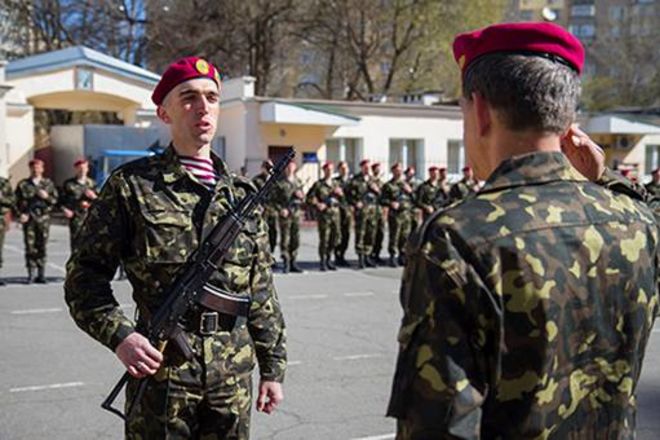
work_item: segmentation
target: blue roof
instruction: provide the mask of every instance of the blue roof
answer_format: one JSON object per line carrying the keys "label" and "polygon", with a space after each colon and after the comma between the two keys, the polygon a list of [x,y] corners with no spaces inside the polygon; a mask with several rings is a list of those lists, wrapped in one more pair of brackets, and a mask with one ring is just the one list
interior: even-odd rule
{"label": "blue roof", "polygon": [[153,84],[159,82],[160,76],[150,71],[83,46],[75,46],[59,50],[31,56],[9,62],[6,67],[6,76],[8,80],[31,75],[80,66],[102,69],[126,77]]}

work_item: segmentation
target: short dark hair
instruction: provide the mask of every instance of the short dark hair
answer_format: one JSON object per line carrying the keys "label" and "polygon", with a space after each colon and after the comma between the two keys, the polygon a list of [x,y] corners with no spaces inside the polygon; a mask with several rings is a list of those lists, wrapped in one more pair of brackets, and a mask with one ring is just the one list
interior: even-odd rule
{"label": "short dark hair", "polygon": [[531,130],[561,134],[574,120],[581,91],[581,86],[578,74],[568,66],[542,57],[507,53],[494,53],[483,56],[472,62],[465,73],[463,81],[463,96],[469,99],[476,91],[497,111],[506,127],[515,131]]}

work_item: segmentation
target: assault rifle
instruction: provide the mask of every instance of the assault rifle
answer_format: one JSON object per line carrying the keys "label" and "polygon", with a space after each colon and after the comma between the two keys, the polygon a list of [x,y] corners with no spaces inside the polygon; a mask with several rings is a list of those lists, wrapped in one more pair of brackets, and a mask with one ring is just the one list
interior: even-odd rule
{"label": "assault rifle", "polygon": [[[210,233],[201,245],[189,258],[185,267],[165,294],[165,300],[148,322],[146,331],[142,332],[152,345],[163,352],[167,343],[173,343],[184,358],[191,360],[194,353],[184,336],[181,321],[189,311],[200,306],[224,313],[247,316],[250,305],[249,299],[238,297],[224,292],[209,284],[208,280],[222,263],[225,256],[239,234],[247,218],[252,215],[259,204],[263,203],[272,187],[282,175],[289,162],[294,158],[295,151],[292,147],[270,172],[270,176],[258,192],[248,194],[215,225]],[[140,401],[148,383],[149,376],[140,379],[136,392],[126,408],[126,414],[113,407],[113,403],[131,376],[127,371],[121,378],[101,405],[103,409],[110,411],[125,420],[131,416],[136,404]]]}

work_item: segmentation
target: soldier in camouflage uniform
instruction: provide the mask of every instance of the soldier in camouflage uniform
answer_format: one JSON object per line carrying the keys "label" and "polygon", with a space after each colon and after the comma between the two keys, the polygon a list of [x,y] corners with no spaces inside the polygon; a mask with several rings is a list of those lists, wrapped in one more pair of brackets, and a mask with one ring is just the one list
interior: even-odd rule
{"label": "soldier in camouflage uniform", "polygon": [[[15,199],[14,192],[8,179],[0,176],[0,268],[2,268],[3,262],[3,252],[5,235],[9,225],[7,222],[7,213],[12,211],[15,207]],[[5,281],[0,278],[0,286],[5,285]]]}
{"label": "soldier in camouflage uniform", "polygon": [[419,186],[416,192],[415,202],[417,206],[422,212],[423,222],[435,211],[446,205],[448,201],[448,193],[446,186],[442,186],[440,179],[441,171],[437,166],[432,166],[428,168],[429,174],[429,178]]}
{"label": "soldier in camouflage uniform", "polygon": [[[45,273],[46,257],[46,249],[48,240],[50,223],[50,213],[52,208],[57,202],[58,195],[54,184],[50,179],[43,177],[44,169],[44,162],[38,159],[32,159],[29,164],[31,172],[31,176],[19,182],[16,189],[16,208],[19,218],[19,222],[23,225],[26,265],[28,274],[27,283],[37,282],[42,284],[46,283]],[[35,270],[37,274],[35,279]]]}
{"label": "soldier in camouflage uniform", "polygon": [[658,225],[639,194],[604,171],[604,154],[584,133],[571,126],[579,97],[579,76],[584,53],[579,41],[557,25],[546,23],[499,24],[478,32],[459,36],[454,43],[455,56],[464,70],[461,106],[465,120],[465,148],[478,178],[488,179],[481,192],[434,214],[412,240],[401,289],[404,316],[399,335],[400,350],[388,415],[398,418],[398,439],[633,439],[635,426],[635,388],[658,301]]}
{"label": "soldier in camouflage uniform", "polygon": [[340,234],[340,214],[339,209],[341,197],[343,197],[343,191],[332,177],[333,167],[332,162],[326,162],[322,168],[323,176],[316,182],[312,186],[307,194],[306,201],[307,205],[315,208],[319,237],[319,245],[320,271],[332,270],[336,270],[336,267],[332,260],[332,256],[336,249]]}
{"label": "soldier in camouflage uniform", "polygon": [[408,166],[405,171],[405,180],[413,192],[412,199],[413,204],[410,210],[411,212],[411,220],[410,235],[419,227],[421,213],[417,206],[416,197],[418,188],[422,183],[416,176],[416,171],[414,166]]}
{"label": "soldier in camouflage uniform", "polygon": [[462,169],[463,174],[463,178],[459,181],[452,185],[450,191],[450,197],[452,201],[456,201],[461,200],[477,192],[479,188],[479,183],[473,178],[473,172],[470,166],[467,166]]}
{"label": "soldier in camouflage uniform", "polygon": [[645,190],[656,197],[660,197],[660,168],[658,168],[652,171],[652,181],[645,185]]}
{"label": "soldier in camouflage uniform", "polygon": [[360,163],[360,172],[352,177],[348,187],[349,189],[347,194],[348,200],[354,210],[355,216],[355,250],[358,257],[358,268],[362,269],[366,267],[375,267],[375,263],[371,259],[371,255],[373,243],[372,237],[375,231],[377,207],[379,195],[378,188],[371,182],[370,169],[370,163],[368,159],[363,159]]}
{"label": "soldier in camouflage uniform", "polygon": [[[266,200],[263,205],[263,215],[268,227],[269,242],[271,253],[274,252],[277,242],[277,211],[271,200]],[[271,160],[265,160],[262,164],[262,171],[251,180],[257,188],[260,189],[269,177],[269,172],[274,166]]]}
{"label": "soldier in camouflage uniform", "polygon": [[335,262],[338,267],[349,267],[349,264],[345,258],[345,254],[348,248],[350,236],[350,232],[353,222],[353,213],[352,208],[348,200],[348,195],[350,179],[348,164],[344,161],[338,162],[338,174],[333,181],[342,189],[342,196],[339,198],[340,202],[339,206],[340,220],[340,236],[339,241],[335,250]]}
{"label": "soldier in camouflage uniform", "polygon": [[[384,238],[385,225],[384,216],[385,214],[380,202],[376,207],[374,232],[371,236],[372,240],[372,246],[371,259],[374,264],[379,265],[385,264],[380,255],[382,250]],[[379,198],[384,184],[383,180],[381,178],[381,164],[377,162],[374,162],[371,167],[372,174],[371,179],[372,187],[374,188],[373,192],[377,194]]]}
{"label": "soldier in camouflage uniform", "polygon": [[[248,219],[221,264],[211,276],[209,284],[227,295],[251,299],[249,314],[230,314],[199,306],[190,311],[181,323],[184,337],[193,349],[193,358],[188,361],[169,343],[162,356],[136,329],[136,324],[124,314],[113,295],[110,282],[118,264],[123,262],[143,324],[162,305],[164,290],[171,285],[201,241],[232,206],[248,193],[257,190],[248,179],[231,174],[223,161],[212,153],[210,145],[215,133],[219,110],[219,76],[214,67],[202,59],[190,57],[175,62],[164,73],[152,96],[159,118],[170,127],[173,142],[162,154],[133,161],[114,171],[91,208],[78,236],[78,245],[68,263],[65,294],[70,311],[78,326],[116,353],[132,377],[127,386],[127,402],[134,396],[139,378],[150,376],[149,386],[126,425],[126,438],[131,440],[192,439],[225,440],[248,439],[252,393],[252,371],[257,361],[260,377],[256,409],[268,413],[272,412],[281,400],[286,361],[284,322],[273,282],[266,224],[258,214]],[[196,174],[194,168],[184,164],[192,159],[212,165],[213,175]]]}
{"label": "soldier in camouflage uniform", "polygon": [[298,273],[304,272],[296,263],[297,253],[300,243],[300,224],[302,212],[302,205],[304,200],[303,183],[295,174],[296,170],[296,163],[291,161],[285,171],[285,177],[278,181],[273,192],[271,199],[279,214],[278,220],[280,228],[280,243],[281,255],[283,262],[283,273],[291,272]]}
{"label": "soldier in camouflage uniform", "polygon": [[75,238],[93,201],[97,198],[96,182],[88,176],[89,168],[88,160],[80,159],[73,164],[76,170],[76,176],[69,179],[64,182],[61,195],[62,199],[61,203],[63,212],[66,218],[69,219],[70,239],[71,251],[75,248]]}
{"label": "soldier in camouflage uniform", "polygon": [[392,178],[382,186],[381,201],[381,205],[388,207],[388,228],[389,234],[388,247],[389,257],[388,264],[392,267],[405,264],[404,249],[410,234],[410,230],[412,222],[413,194],[413,190],[403,177],[402,167],[400,163],[395,163],[391,168]]}

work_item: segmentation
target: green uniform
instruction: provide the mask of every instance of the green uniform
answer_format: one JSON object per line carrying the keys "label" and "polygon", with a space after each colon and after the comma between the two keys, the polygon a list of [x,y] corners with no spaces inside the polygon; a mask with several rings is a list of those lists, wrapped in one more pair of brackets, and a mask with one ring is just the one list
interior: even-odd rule
{"label": "green uniform", "polygon": [[63,185],[62,198],[62,206],[72,211],[74,215],[69,219],[70,239],[71,249],[73,250],[75,246],[75,239],[80,229],[93,200],[85,194],[89,190],[96,193],[96,182],[87,176],[84,180],[79,180],[76,176],[65,181]]}
{"label": "green uniform", "polygon": [[[270,198],[263,203],[263,213],[264,219],[268,227],[268,234],[271,253],[274,252],[277,242],[277,216],[278,218],[277,210]],[[252,181],[259,190],[270,176],[268,173],[262,172],[253,178]]]}
{"label": "green uniform", "polygon": [[[374,233],[371,235],[372,243],[372,249],[371,256],[376,262],[380,261],[380,254],[383,246],[385,227],[385,223],[383,215],[383,209],[380,203],[376,205]],[[377,192],[379,199],[381,194],[384,182],[378,177],[371,177],[371,182],[378,190]]]}
{"label": "green uniform", "polygon": [[[214,166],[219,176],[218,184],[211,190],[194,178],[180,163],[171,145],[163,154],[133,161],[121,167],[111,175],[89,212],[78,237],[78,244],[67,265],[65,295],[70,311],[78,326],[113,351],[121,341],[135,329],[135,324],[124,313],[113,296],[110,283],[119,263],[123,263],[133,290],[132,295],[142,316],[153,314],[162,303],[164,290],[172,283],[202,239],[241,197],[256,188],[246,179],[231,175],[222,161],[213,155]],[[203,308],[191,312],[183,319],[184,335],[194,351],[193,360],[187,361],[168,347],[164,354],[164,363],[151,380],[143,398],[126,426],[126,438],[138,440],[194,438],[215,439],[248,439],[252,388],[251,376],[256,360],[261,378],[282,382],[286,368],[285,329],[278,299],[273,284],[266,223],[257,215],[248,219],[220,267],[212,274],[209,283],[218,289],[252,299],[248,317],[217,314],[218,327],[202,329],[203,314],[216,313]],[[127,401],[135,393],[137,381],[130,379],[127,389]]]}
{"label": "green uniform", "polygon": [[[376,223],[376,216],[379,194],[376,193],[370,185],[370,176],[366,176],[362,173],[358,173],[351,179],[349,183],[347,196],[350,204],[353,206],[355,214],[355,250],[357,254],[367,256],[371,254],[373,247],[373,235],[375,231]],[[357,203],[361,203],[360,208]]]}
{"label": "green uniform", "polygon": [[343,194],[339,197],[340,229],[340,238],[336,248],[336,258],[342,261],[345,261],[345,254],[348,248],[350,237],[350,233],[353,223],[353,210],[349,201],[348,195],[349,189],[350,179],[347,175],[343,180],[341,176],[335,177],[334,181],[342,190]]}
{"label": "green uniform", "polygon": [[0,269],[3,264],[3,254],[4,240],[7,227],[6,220],[6,214],[14,209],[15,205],[15,197],[14,192],[8,179],[0,177]]}
{"label": "green uniform", "polygon": [[406,178],[406,181],[412,190],[412,205],[410,209],[411,215],[411,219],[410,234],[417,230],[419,226],[420,211],[418,207],[416,199],[417,195],[417,189],[421,186],[422,182],[414,176],[411,178]]}
{"label": "green uniform", "polygon": [[452,201],[461,200],[476,192],[477,182],[474,180],[464,178],[451,186],[450,193],[450,197]]}
{"label": "green uniform", "polygon": [[[279,215],[278,220],[280,228],[280,245],[281,255],[286,265],[295,263],[300,242],[300,223],[302,212],[302,208],[303,198],[300,197],[303,191],[303,182],[298,178],[293,176],[289,179],[285,177],[278,181],[271,197]],[[286,210],[286,215],[283,215],[283,210]]]}
{"label": "green uniform", "polygon": [[660,182],[656,182],[652,181],[651,182],[645,185],[645,187],[646,191],[656,197],[660,197]]}
{"label": "green uniform", "polygon": [[[412,189],[408,183],[402,178],[396,179],[393,178],[383,185],[381,196],[381,204],[388,207],[388,228],[389,234],[388,249],[391,259],[398,255],[400,264],[403,264],[404,249],[410,234],[412,222],[413,194]],[[394,208],[390,205],[396,201],[399,207]]]}
{"label": "green uniform", "polygon": [[424,222],[431,215],[428,211],[429,208],[435,211],[449,204],[450,200],[449,195],[449,190],[444,182],[439,182],[433,183],[428,179],[417,188],[415,200],[416,205],[422,212],[422,217]]}
{"label": "green uniform", "polygon": [[[314,183],[307,194],[306,201],[307,205],[315,207],[319,238],[319,245],[318,250],[322,265],[322,270],[324,267],[324,262],[330,260],[331,255],[335,252],[340,234],[340,214],[339,210],[340,200],[339,187],[334,180],[330,179],[321,179]],[[318,209],[319,202],[326,207],[322,210]]]}
{"label": "green uniform", "polygon": [[651,210],[641,201],[640,195],[611,184],[611,191],[582,177],[561,153],[533,153],[502,162],[477,195],[436,213],[413,238],[401,288],[401,302],[405,313],[399,335],[400,349],[388,414],[399,419],[397,439],[633,439],[635,424],[635,389],[658,302],[658,227]]}
{"label": "green uniform", "polygon": [[[32,178],[27,178],[19,182],[16,189],[16,207],[18,215],[26,214],[28,218],[27,222],[23,224],[23,230],[25,249],[26,266],[28,270],[37,269],[41,272],[45,270],[46,258],[46,249],[48,240],[50,223],[50,213],[52,208],[57,202],[58,195],[52,180],[42,177],[37,184]],[[43,198],[36,194],[42,189],[48,194],[48,198]]]}

